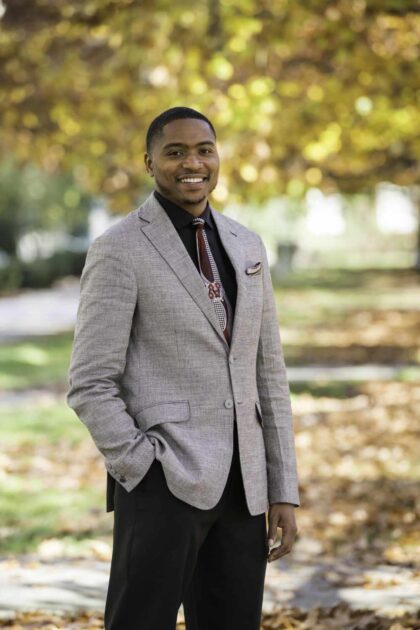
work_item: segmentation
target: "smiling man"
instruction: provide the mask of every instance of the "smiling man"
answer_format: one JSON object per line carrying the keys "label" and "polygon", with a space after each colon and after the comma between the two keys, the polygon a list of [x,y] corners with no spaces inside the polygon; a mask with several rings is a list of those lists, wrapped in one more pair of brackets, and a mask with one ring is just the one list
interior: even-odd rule
{"label": "smiling man", "polygon": [[201,117],[193,119],[184,118],[172,120],[168,113],[169,121],[162,127],[160,117],[153,122],[149,129],[146,140],[147,150],[145,161],[147,172],[154,178],[158,199],[160,195],[171,201],[195,216],[199,216],[206,209],[208,197],[217,184],[219,171],[219,160],[214,129],[210,122]]}
{"label": "smiling man", "polygon": [[[260,236],[216,211],[207,200],[218,181],[219,165],[215,131],[209,119],[193,109],[178,107],[163,112],[151,124],[147,133],[145,163],[156,189],[142,205],[92,243],[81,280],[81,295],[70,369],[68,401],[89,430],[107,469],[107,511],[114,511],[114,544],[105,614],[105,630],[174,630],[180,604],[184,606],[187,630],[258,630],[260,624],[266,563],[290,552],[297,532],[294,509],[300,505],[289,390],[266,251]],[[281,544],[273,549],[278,527],[282,529]]]}

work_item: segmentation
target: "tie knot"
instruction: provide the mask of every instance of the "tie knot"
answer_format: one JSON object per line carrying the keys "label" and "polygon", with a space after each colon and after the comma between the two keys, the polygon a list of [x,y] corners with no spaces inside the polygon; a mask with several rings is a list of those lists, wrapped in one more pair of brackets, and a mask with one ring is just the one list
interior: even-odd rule
{"label": "tie knot", "polygon": [[205,221],[203,218],[199,217],[195,217],[192,221],[192,225],[197,226],[204,226],[205,222]]}

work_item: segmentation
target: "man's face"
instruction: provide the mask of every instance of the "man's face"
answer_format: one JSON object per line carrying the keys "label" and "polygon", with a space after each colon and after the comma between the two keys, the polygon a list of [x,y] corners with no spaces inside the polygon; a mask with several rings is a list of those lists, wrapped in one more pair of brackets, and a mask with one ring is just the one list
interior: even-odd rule
{"label": "man's face", "polygon": [[217,184],[219,168],[219,158],[216,146],[215,138],[211,129],[205,121],[197,119],[179,119],[166,124],[162,133],[154,138],[150,154],[145,153],[145,161],[147,172],[155,178],[156,190],[164,196],[187,210],[205,209],[207,198]]}

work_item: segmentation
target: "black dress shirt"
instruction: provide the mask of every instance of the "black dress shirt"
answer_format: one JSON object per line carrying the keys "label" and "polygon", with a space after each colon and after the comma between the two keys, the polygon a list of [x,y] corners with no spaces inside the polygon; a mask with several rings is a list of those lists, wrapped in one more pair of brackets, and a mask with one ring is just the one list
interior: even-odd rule
{"label": "black dress shirt", "polygon": [[[222,284],[232,307],[232,312],[235,313],[237,290],[236,277],[234,269],[222,245],[218,231],[210,211],[208,202],[207,205],[200,217],[206,221],[204,227],[211,251],[217,266]],[[196,246],[196,228],[192,225],[193,215],[186,210],[169,200],[156,191],[153,192],[157,200],[164,209],[168,215],[197,269],[199,270],[198,256]]]}

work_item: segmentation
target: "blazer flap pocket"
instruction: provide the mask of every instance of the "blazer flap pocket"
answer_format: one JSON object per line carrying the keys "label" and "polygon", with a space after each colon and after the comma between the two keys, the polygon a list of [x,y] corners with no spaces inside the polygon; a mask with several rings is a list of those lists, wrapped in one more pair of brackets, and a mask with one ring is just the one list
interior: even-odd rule
{"label": "blazer flap pocket", "polygon": [[190,406],[188,400],[184,400],[180,401],[172,401],[150,405],[139,410],[134,416],[141,430],[145,431],[155,425],[167,422],[176,422],[185,421],[190,418]]}
{"label": "blazer flap pocket", "polygon": [[258,419],[262,427],[264,425],[262,416],[261,405],[259,401],[256,401],[255,403]]}

